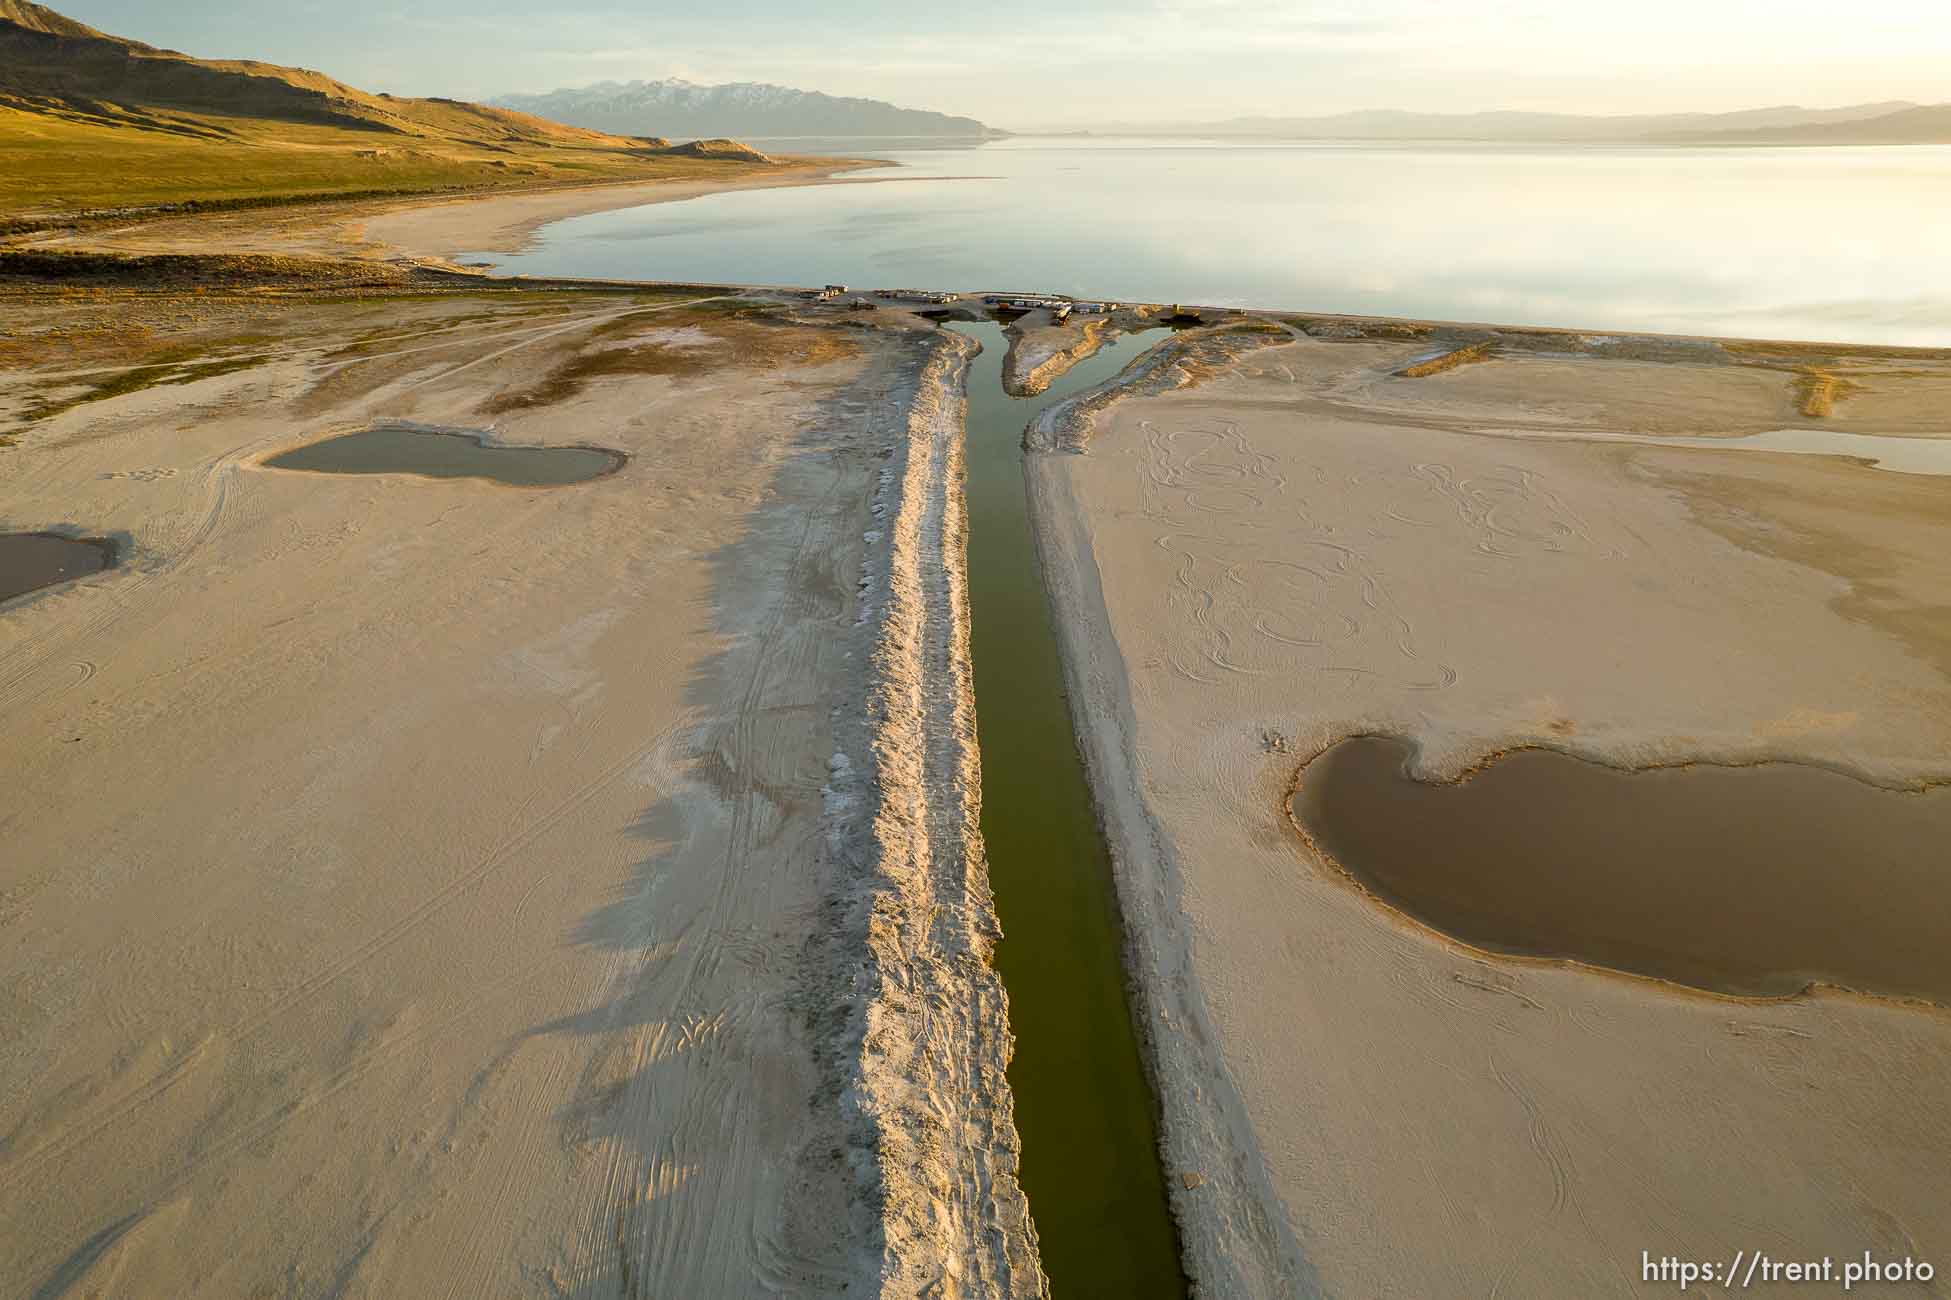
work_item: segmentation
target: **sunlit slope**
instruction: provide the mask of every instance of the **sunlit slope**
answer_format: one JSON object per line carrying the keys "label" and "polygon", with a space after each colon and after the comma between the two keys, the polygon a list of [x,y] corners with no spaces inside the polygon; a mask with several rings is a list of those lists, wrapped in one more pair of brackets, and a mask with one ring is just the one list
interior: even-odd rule
{"label": "sunlit slope", "polygon": [[667,153],[662,139],[616,136],[459,101],[371,95],[312,71],[251,62],[201,60],[100,33],[26,0],[0,0],[0,211],[15,214],[192,201],[224,201],[525,184],[552,181],[708,176],[750,165],[750,158],[735,153],[705,158]]}

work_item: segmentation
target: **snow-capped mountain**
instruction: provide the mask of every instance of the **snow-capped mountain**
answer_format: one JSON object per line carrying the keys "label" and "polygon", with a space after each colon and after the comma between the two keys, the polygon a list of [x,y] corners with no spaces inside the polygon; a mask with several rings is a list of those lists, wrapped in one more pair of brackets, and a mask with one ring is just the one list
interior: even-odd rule
{"label": "snow-capped mountain", "polygon": [[984,138],[1002,134],[974,119],[905,108],[870,99],[835,96],[770,84],[748,82],[708,85],[673,78],[655,81],[609,82],[541,94],[504,96],[488,102],[567,124],[626,134],[680,138],[710,136],[769,137],[921,136],[955,138]]}

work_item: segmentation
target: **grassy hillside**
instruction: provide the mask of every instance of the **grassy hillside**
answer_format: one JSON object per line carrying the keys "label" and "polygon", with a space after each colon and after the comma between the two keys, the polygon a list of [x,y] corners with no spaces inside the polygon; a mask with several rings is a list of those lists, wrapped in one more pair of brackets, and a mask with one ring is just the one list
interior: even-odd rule
{"label": "grassy hillside", "polygon": [[225,203],[467,188],[495,188],[555,182],[674,178],[697,179],[748,174],[751,163],[603,146],[534,145],[495,149],[455,141],[375,140],[368,134],[344,129],[241,119],[181,117],[189,124],[220,129],[219,137],[110,125],[0,106],[0,214],[14,217],[196,202]]}
{"label": "grassy hillside", "polygon": [[0,214],[14,217],[195,202],[239,203],[353,194],[506,187],[554,182],[708,177],[747,170],[757,154],[671,152],[665,140],[609,135],[460,101],[371,95],[311,71],[250,62],[205,61],[100,33],[25,0],[0,0]]}

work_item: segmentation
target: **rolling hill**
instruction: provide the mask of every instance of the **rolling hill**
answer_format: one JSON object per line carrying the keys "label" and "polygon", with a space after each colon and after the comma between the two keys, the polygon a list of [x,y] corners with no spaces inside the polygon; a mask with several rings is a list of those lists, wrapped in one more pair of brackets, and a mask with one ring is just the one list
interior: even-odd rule
{"label": "rolling hill", "polygon": [[984,139],[1005,134],[971,118],[905,108],[870,99],[835,96],[764,83],[699,84],[679,79],[653,81],[609,82],[541,94],[501,96],[490,103],[587,128],[627,133],[654,129],[666,135],[718,135],[772,137],[917,137]]}
{"label": "rolling hill", "polygon": [[102,33],[28,0],[0,0],[0,212],[16,215],[196,202],[272,201],[355,193],[384,193],[716,174],[764,157],[736,146],[677,151],[665,139],[608,134],[469,102],[370,94],[313,71],[254,62],[205,60]]}

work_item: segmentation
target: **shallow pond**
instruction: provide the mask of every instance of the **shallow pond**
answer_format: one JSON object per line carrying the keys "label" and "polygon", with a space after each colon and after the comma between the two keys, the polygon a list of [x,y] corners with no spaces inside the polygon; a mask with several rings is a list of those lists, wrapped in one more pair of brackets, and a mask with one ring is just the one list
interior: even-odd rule
{"label": "shallow pond", "polygon": [[1044,408],[1110,377],[1157,339],[1136,334],[1117,338],[1033,399],[1012,399],[1000,385],[1007,342],[999,325],[949,326],[982,342],[968,379],[967,472],[971,645],[982,769],[981,825],[1003,937],[995,958],[1008,993],[1015,1052],[1008,1072],[1022,1147],[1020,1176],[1038,1232],[1041,1258],[1056,1300],[1101,1296],[1129,1300],[1181,1297],[1186,1292],[1158,1154],[1155,1107],[1127,1000],[1122,923],[1111,868],[1072,729],[1051,615],[1030,527],[1021,442],[1026,425]]}
{"label": "shallow pond", "polygon": [[1629,771],[1546,750],[1526,749],[1503,755],[1458,783],[1426,783],[1408,774],[1411,748],[1399,739],[1368,736],[1340,741],[1306,767],[1291,809],[1317,845],[1373,893],[1429,926],[1475,946],[1503,953],[1575,960],[1740,996],[1793,994],[1814,981],[1951,1003],[1951,787],[1916,793],[1883,789],[1826,769],[1789,763],[1730,766],[1702,764]]}
{"label": "shallow pond", "polygon": [[1902,473],[1951,476],[1951,437],[1910,437],[1849,433],[1809,428],[1786,428],[1709,443],[1697,441],[1693,444],[1710,447],[1723,445],[1746,449],[1844,457],[1865,460],[1877,469]]}
{"label": "shallow pond", "polygon": [[115,543],[103,538],[70,538],[48,533],[0,533],[0,601],[112,567],[116,556]]}
{"label": "shallow pond", "polygon": [[[1606,442],[1711,451],[1744,450],[1776,452],[1855,459],[1881,471],[1922,475],[1951,476],[1951,436],[1912,436],[1848,432],[1803,426],[1725,437],[1675,436],[1623,433],[1580,433],[1572,436],[1577,441]],[[1488,430],[1492,436],[1552,440],[1564,435]]]}
{"label": "shallow pond", "polygon": [[626,458],[619,452],[588,446],[518,446],[490,443],[484,435],[462,431],[432,430],[403,425],[386,425],[322,440],[270,458],[264,462],[270,468],[341,474],[407,473],[433,478],[479,478],[511,486],[535,487],[562,486],[588,481],[619,469]]}

